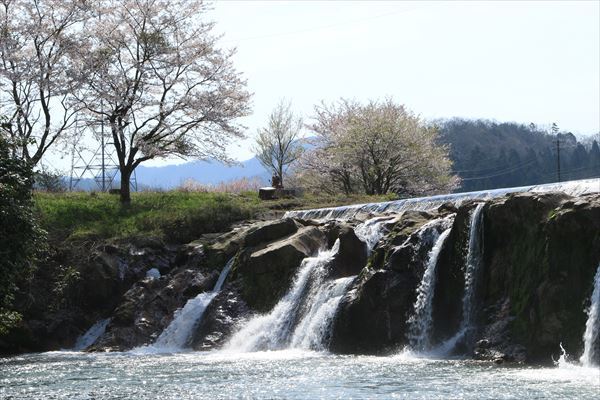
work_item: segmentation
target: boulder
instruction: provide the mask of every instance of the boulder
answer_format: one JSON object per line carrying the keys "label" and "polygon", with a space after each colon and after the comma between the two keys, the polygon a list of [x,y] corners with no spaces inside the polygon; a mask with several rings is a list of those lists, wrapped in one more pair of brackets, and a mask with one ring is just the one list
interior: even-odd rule
{"label": "boulder", "polygon": [[242,297],[251,309],[262,312],[269,311],[288,289],[294,274],[304,258],[314,255],[317,251],[325,245],[325,236],[317,227],[310,226],[301,228],[293,235],[285,239],[271,243],[264,248],[253,252],[246,252],[239,256],[235,264],[235,278],[240,278],[242,287],[241,291]]}
{"label": "boulder", "polygon": [[406,342],[405,336],[407,315],[411,310],[415,298],[414,291],[416,284],[415,279],[409,274],[404,274],[390,270],[369,270],[351,288],[346,296],[342,299],[333,322],[330,350],[337,353],[350,354],[382,354],[397,349]]}
{"label": "boulder", "polygon": [[357,237],[352,226],[345,223],[336,223],[333,228],[329,229],[327,232],[328,246],[331,248],[336,240],[340,240],[339,251],[333,257],[332,261],[329,266],[330,270],[329,277],[334,279],[356,275],[363,269],[367,262],[367,245]]}
{"label": "boulder", "polygon": [[244,246],[249,247],[253,247],[280,239],[293,234],[298,230],[298,224],[290,218],[283,219],[256,224],[249,229],[246,233],[243,242]]}
{"label": "boulder", "polygon": [[244,300],[241,298],[239,285],[235,284],[227,284],[211,302],[206,309],[202,319],[194,331],[191,342],[191,346],[196,350],[210,350],[222,347],[232,334],[239,323],[250,315],[250,310]]}

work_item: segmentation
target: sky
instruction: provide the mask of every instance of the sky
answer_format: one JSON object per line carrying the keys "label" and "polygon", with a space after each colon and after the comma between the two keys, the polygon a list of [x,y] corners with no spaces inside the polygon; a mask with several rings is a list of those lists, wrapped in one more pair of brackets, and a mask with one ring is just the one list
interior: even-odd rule
{"label": "sky", "polygon": [[[426,119],[461,117],[530,123],[547,126],[554,122],[563,130],[582,135],[600,133],[600,1],[493,1],[372,2],[310,1],[283,2],[267,1],[216,1],[206,17],[216,22],[215,32],[224,35],[220,40],[221,47],[238,48],[233,63],[247,80],[249,90],[253,92],[252,115],[239,120],[247,127],[248,139],[230,146],[231,155],[240,160],[252,158],[251,145],[257,130],[266,123],[269,113],[281,98],[292,102],[295,112],[309,122],[315,105],[322,101],[331,102],[343,97],[364,101],[390,97]],[[176,160],[159,160],[144,165],[161,165],[180,162]]]}
{"label": "sky", "polygon": [[[600,10],[598,1],[466,2],[390,2],[281,2],[217,1],[209,15],[216,23],[215,31],[223,33],[222,46],[236,48],[235,65],[245,76],[253,96],[253,114],[243,120],[252,137],[281,97],[290,100],[297,113],[309,121],[314,105],[322,101],[331,102],[343,97],[364,101],[390,97],[427,119],[459,117],[480,118],[547,125],[556,122],[560,128],[578,134],[591,134],[600,132]],[[252,157],[249,140],[232,147],[232,153],[239,159]]]}

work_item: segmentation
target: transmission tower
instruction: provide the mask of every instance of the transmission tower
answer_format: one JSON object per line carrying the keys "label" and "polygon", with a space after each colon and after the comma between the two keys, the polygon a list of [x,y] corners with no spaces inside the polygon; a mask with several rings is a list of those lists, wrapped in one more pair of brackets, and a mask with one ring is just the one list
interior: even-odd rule
{"label": "transmission tower", "polygon": [[[79,189],[85,189],[79,186],[82,180],[87,179],[92,179],[95,183],[98,190],[104,192],[108,191],[112,189],[119,171],[119,165],[117,161],[116,152],[114,144],[105,131],[104,126],[104,120],[98,123],[82,126],[76,122],[76,133],[71,155],[71,173],[69,187],[71,191]],[[137,183],[136,176],[134,171],[130,179],[130,186],[133,191],[137,191]]]}

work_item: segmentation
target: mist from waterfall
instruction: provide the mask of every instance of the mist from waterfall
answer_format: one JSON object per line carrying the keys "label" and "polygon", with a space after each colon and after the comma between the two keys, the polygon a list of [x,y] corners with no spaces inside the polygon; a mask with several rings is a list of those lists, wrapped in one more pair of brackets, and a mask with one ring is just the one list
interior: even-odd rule
{"label": "mist from waterfall", "polygon": [[293,281],[290,289],[286,294],[269,313],[253,317],[237,332],[233,336],[225,347],[225,351],[245,352],[267,350],[278,350],[288,348],[295,348],[315,350],[326,350],[329,338],[331,323],[340,302],[347,289],[355,277],[349,277],[333,280],[327,279],[328,267],[334,256],[339,252],[339,238],[330,250],[321,250],[316,256],[304,259]]}
{"label": "mist from waterfall", "polygon": [[192,335],[194,327],[199,323],[207,307],[220,291],[230,271],[235,258],[231,258],[227,263],[221,272],[217,281],[212,291],[200,293],[195,298],[188,300],[184,307],[175,311],[173,320],[163,331],[153,345],[144,347],[145,350],[158,351],[167,351],[174,352],[183,350],[189,346],[189,341]]}
{"label": "mist from waterfall", "polygon": [[590,301],[590,306],[587,312],[588,316],[586,324],[586,328],[583,336],[584,346],[584,352],[579,361],[585,366],[592,366],[600,364],[600,265],[599,265],[595,274],[593,290]]}
{"label": "mist from waterfall", "polygon": [[[454,215],[441,219],[435,220],[427,224],[429,230],[433,236],[433,246],[428,254],[426,267],[421,281],[417,289],[417,298],[414,304],[414,310],[407,322],[408,330],[408,337],[410,345],[410,349],[420,352],[427,350],[430,346],[430,341],[432,321],[432,308],[436,278],[436,268],[441,250],[446,240],[450,233]],[[438,233],[438,227],[444,229],[442,233]],[[426,231],[422,230],[420,236],[424,235]]]}

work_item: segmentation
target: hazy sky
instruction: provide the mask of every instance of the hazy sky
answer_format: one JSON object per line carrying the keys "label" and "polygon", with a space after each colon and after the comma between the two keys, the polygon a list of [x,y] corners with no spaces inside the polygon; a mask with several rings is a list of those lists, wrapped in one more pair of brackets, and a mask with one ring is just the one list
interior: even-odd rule
{"label": "hazy sky", "polygon": [[[262,124],[280,97],[291,99],[297,112],[310,119],[314,103],[348,97],[363,100],[391,97],[426,118],[447,118],[455,116],[544,124],[555,122],[563,129],[584,134],[600,132],[600,10],[598,1],[466,2],[355,2],[277,2],[223,1],[215,3],[209,15],[217,22],[216,30],[223,33],[222,45],[237,47],[236,67],[246,75],[253,98],[253,115],[243,120],[252,136]],[[236,156],[242,159],[252,156],[247,142],[235,149]]]}
{"label": "hazy sky", "polygon": [[[221,41],[223,47],[236,47],[235,65],[245,76],[253,96],[253,115],[243,119],[251,139],[281,97],[291,100],[296,111],[309,120],[314,104],[346,97],[364,101],[389,96],[427,119],[455,117],[481,118],[547,125],[556,122],[560,128],[580,135],[600,132],[600,1],[510,1],[358,2],[333,2],[217,1],[207,16],[216,22],[216,32],[224,35]],[[252,157],[249,139],[232,147],[232,155],[241,160]],[[166,161],[153,162],[144,165],[160,165]]]}

